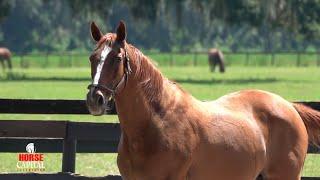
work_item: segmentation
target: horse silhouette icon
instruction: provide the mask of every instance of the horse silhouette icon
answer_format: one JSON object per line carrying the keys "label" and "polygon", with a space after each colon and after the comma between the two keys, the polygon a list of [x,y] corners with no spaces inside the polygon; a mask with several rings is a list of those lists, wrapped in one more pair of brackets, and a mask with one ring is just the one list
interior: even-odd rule
{"label": "horse silhouette icon", "polygon": [[35,153],[36,149],[34,143],[29,143],[28,145],[27,143],[26,150],[29,154],[30,153]]}

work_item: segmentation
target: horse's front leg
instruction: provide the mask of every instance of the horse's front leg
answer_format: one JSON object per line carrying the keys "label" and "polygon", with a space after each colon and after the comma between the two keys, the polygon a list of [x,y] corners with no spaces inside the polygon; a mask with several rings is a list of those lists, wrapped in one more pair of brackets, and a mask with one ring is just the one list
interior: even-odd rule
{"label": "horse's front leg", "polygon": [[118,154],[117,161],[118,168],[121,176],[122,180],[129,180],[130,178],[130,168],[129,170],[130,166],[120,157],[122,156]]}
{"label": "horse's front leg", "polygon": [[127,149],[123,147],[125,146],[124,142],[124,139],[123,134],[121,134],[120,141],[118,147],[117,165],[120,173],[123,180],[130,180],[130,176],[131,168],[130,161],[128,155]]}

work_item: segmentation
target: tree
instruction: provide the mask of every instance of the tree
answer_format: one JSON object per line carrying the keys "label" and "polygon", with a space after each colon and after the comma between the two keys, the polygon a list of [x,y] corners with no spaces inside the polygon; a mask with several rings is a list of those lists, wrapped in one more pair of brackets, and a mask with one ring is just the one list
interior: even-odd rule
{"label": "tree", "polygon": [[92,43],[88,35],[90,21],[95,20],[105,32],[113,32],[119,20],[124,19],[128,26],[128,40],[140,48],[166,51],[179,50],[177,51],[202,50],[213,46],[228,50],[264,50],[268,51],[277,50],[302,50],[311,46],[319,48],[320,40],[320,0],[293,0],[289,1],[281,0],[160,0],[125,0],[121,1],[111,0],[104,1],[98,0],[70,0],[66,1],[60,0],[51,1],[43,0],[1,0],[0,5],[0,43],[7,45],[18,52],[42,51],[87,50],[91,49]]}

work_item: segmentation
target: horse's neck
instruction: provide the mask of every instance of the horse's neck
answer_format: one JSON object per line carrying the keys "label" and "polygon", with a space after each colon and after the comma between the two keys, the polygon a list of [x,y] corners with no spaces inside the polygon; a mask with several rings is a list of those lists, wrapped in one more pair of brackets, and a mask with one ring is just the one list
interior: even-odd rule
{"label": "horse's neck", "polygon": [[158,120],[165,111],[168,105],[177,98],[174,94],[179,94],[180,88],[174,85],[161,75],[161,74],[149,60],[139,52],[129,51],[129,55],[131,62],[132,73],[130,75],[126,86],[116,97],[116,105],[121,127],[128,136],[141,136],[144,132],[153,123]]}

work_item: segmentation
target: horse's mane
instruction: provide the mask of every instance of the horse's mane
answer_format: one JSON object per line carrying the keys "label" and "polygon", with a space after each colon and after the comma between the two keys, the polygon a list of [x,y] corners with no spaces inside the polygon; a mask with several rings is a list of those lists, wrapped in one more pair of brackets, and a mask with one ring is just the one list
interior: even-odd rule
{"label": "horse's mane", "polygon": [[164,83],[166,83],[164,87],[174,86],[176,89],[185,94],[190,94],[185,91],[175,82],[171,81],[165,77],[163,75],[154,64],[152,60],[148,57],[143,54],[139,49],[130,44],[125,44],[130,57],[130,64],[134,70],[133,76],[139,81],[139,86],[144,94],[147,101],[151,103],[150,105],[159,113],[160,104],[163,94]]}
{"label": "horse's mane", "polygon": [[138,79],[140,83],[139,84],[140,87],[143,91],[148,101],[151,102],[159,101],[161,97],[163,88],[163,84],[165,80],[167,80],[162,74],[155,66],[150,59],[146,56],[138,49],[132,45],[131,44],[127,44],[127,48],[129,55],[131,58],[130,64],[134,70],[134,72],[133,76]]}

